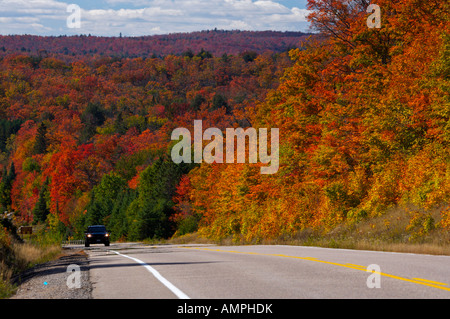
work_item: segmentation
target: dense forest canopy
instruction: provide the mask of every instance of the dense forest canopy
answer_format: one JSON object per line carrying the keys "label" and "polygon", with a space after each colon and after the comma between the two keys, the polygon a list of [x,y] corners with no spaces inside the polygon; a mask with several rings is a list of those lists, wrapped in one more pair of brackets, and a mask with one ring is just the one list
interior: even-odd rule
{"label": "dense forest canopy", "polygon": [[[108,49],[128,42],[147,41],[152,38],[137,39],[80,37],[45,38],[26,36],[3,37],[1,44],[9,47],[0,61],[0,126],[1,163],[4,169],[0,201],[3,211],[14,211],[18,221],[24,223],[45,223],[68,236],[80,235],[87,224],[107,224],[113,233],[113,238],[141,239],[151,237],[170,237],[176,229],[174,204],[173,199],[179,182],[194,166],[176,165],[168,159],[171,132],[177,127],[190,127],[195,119],[202,119],[207,123],[223,129],[238,124],[246,128],[251,125],[250,112],[269,90],[276,88],[284,71],[292,62],[286,51],[274,52],[262,49],[272,36],[283,39],[284,33],[245,33],[241,39],[254,38],[259,52],[245,49],[238,54],[221,54],[217,56],[203,47],[196,51],[177,42],[197,37],[203,33],[163,37],[172,40],[177,49],[166,47],[180,53],[175,55],[159,51],[165,57],[157,57],[146,48],[127,46],[138,57],[108,56]],[[59,46],[48,46],[44,54],[40,50],[50,41],[67,45],[77,53],[73,56],[60,51]],[[222,33],[215,31],[215,36],[222,37],[222,45],[226,46],[227,33],[235,37],[240,32]],[[220,50],[214,41],[206,39],[204,47]],[[15,44],[26,45],[30,48],[13,54]],[[83,47],[98,47],[97,53],[84,53]],[[243,48],[254,48],[253,43],[246,43]]]}
{"label": "dense forest canopy", "polygon": [[164,57],[168,55],[185,55],[196,54],[204,50],[215,56],[220,56],[224,54],[237,55],[247,51],[261,54],[267,51],[279,53],[298,47],[311,35],[300,32],[261,31],[257,32],[234,30],[229,31],[215,29],[189,33],[177,33],[161,35],[134,37],[101,37],[88,35],[70,36],[59,36],[47,37],[28,35],[0,36],[0,56],[16,53],[37,56],[56,56],[67,61],[71,61],[86,56],[101,56],[123,58],[133,58]]}
{"label": "dense forest canopy", "polygon": [[[450,193],[450,130],[450,62],[449,5],[446,1],[378,0],[382,13],[382,28],[367,28],[366,0],[309,0],[310,22],[322,35],[321,40],[294,33],[260,33],[215,31],[153,37],[108,39],[85,36],[50,38],[23,36],[0,37],[0,159],[3,173],[0,188],[0,204],[4,211],[14,211],[17,222],[45,224],[48,231],[58,232],[62,237],[79,236],[88,224],[106,224],[115,239],[165,238],[197,231],[202,235],[215,239],[231,237],[238,241],[250,242],[294,233],[307,228],[328,231],[343,223],[353,223],[381,215],[394,205],[411,204],[425,209],[437,206],[447,207]],[[229,127],[280,128],[280,169],[276,175],[260,175],[259,164],[176,164],[170,159],[171,133],[177,126],[191,129],[196,119],[203,119],[204,126],[225,129]],[[443,209],[441,227],[450,227],[450,213]]]}

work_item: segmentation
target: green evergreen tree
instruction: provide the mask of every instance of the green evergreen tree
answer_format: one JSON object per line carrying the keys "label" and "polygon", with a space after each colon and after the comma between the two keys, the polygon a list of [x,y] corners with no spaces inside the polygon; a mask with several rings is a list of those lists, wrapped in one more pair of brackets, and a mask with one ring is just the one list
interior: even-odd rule
{"label": "green evergreen tree", "polygon": [[16,134],[19,130],[23,122],[22,120],[15,120],[11,121],[4,119],[0,119],[0,150],[5,153],[8,139],[9,138],[10,138],[12,134]]}
{"label": "green evergreen tree", "polygon": [[47,133],[47,127],[43,121],[39,126],[37,132],[36,139],[34,147],[34,154],[42,154],[46,152],[48,144],[46,135]]}
{"label": "green evergreen tree", "polygon": [[231,110],[228,104],[227,100],[223,95],[219,94],[215,94],[215,95],[212,102],[212,110],[216,110],[221,108],[223,107],[227,108],[226,109],[228,115],[231,111]]}
{"label": "green evergreen tree", "polygon": [[135,198],[136,198],[137,192],[131,189],[126,189],[121,192],[114,203],[114,206],[112,210],[108,225],[107,226],[111,233],[111,239],[114,241],[119,239],[128,237],[128,230],[129,228],[127,216],[127,211],[128,207]]}
{"label": "green evergreen tree", "polygon": [[148,238],[167,238],[173,235],[175,224],[170,220],[170,216],[174,213],[174,204],[172,199],[175,194],[176,188],[182,176],[187,173],[193,168],[194,164],[176,164],[172,161],[167,159],[158,159],[141,173],[140,178],[140,183],[138,189],[138,196],[131,204],[128,211],[129,213],[128,217],[130,225],[130,238],[133,240],[140,240]]}
{"label": "green evergreen tree", "polygon": [[40,222],[45,222],[50,211],[47,204],[49,195],[48,192],[49,179],[47,176],[47,178],[40,190],[38,200],[33,210],[33,223],[36,224]]}
{"label": "green evergreen tree", "polygon": [[95,186],[91,193],[91,199],[86,211],[85,222],[85,227],[98,224],[105,224],[105,222],[112,213],[116,201],[118,201],[119,196],[128,186],[124,179],[115,173],[111,173],[104,176],[99,184]]}
{"label": "green evergreen tree", "polygon": [[9,170],[7,174],[6,172],[6,168],[4,171],[2,180],[0,184],[0,203],[2,210],[3,211],[8,210],[9,212],[11,205],[11,191],[13,182],[16,176],[15,167],[13,162],[12,162]]}
{"label": "green evergreen tree", "polygon": [[99,126],[103,125],[106,119],[105,111],[100,103],[89,103],[81,116],[81,119],[84,125],[85,125],[81,133],[80,139],[83,144],[88,141],[96,134],[96,130]]}
{"label": "green evergreen tree", "polygon": [[115,132],[121,135],[125,134],[127,131],[127,127],[125,122],[123,120],[123,116],[121,111],[117,116],[114,123],[114,128]]}
{"label": "green evergreen tree", "polygon": [[190,108],[195,111],[196,111],[200,110],[201,104],[205,102],[206,100],[202,95],[198,94],[194,97],[194,98],[190,105]]}

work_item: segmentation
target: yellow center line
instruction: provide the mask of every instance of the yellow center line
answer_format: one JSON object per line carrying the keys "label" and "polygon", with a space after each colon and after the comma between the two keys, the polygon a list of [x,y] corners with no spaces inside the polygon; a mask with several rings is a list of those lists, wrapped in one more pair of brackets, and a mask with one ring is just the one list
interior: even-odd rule
{"label": "yellow center line", "polygon": [[209,248],[189,247],[179,247],[182,248],[187,249],[204,250],[208,251],[221,252],[242,254],[253,255],[268,256],[288,258],[304,260],[316,262],[338,266],[357,270],[361,271],[374,273],[386,277],[403,281],[417,284],[431,287],[447,291],[450,291],[450,287],[442,287],[448,284],[417,278],[413,278],[411,279],[380,272],[367,270],[364,266],[347,263],[347,264],[336,263],[327,261],[320,260],[314,257],[303,257],[293,256],[281,254],[270,254],[250,252],[244,252],[232,250],[213,249]]}
{"label": "yellow center line", "polygon": [[364,266],[355,264],[347,263],[345,264],[347,265],[360,268],[364,268],[365,271],[367,268],[368,267]]}
{"label": "yellow center line", "polygon": [[439,285],[443,285],[445,286],[449,284],[433,281],[420,278],[413,278],[413,280],[416,280],[426,282],[433,284]]}

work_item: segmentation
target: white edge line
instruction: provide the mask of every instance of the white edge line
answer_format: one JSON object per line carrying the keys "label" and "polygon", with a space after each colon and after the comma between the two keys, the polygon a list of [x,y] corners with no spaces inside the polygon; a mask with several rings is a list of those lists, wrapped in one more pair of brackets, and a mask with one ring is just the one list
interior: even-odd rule
{"label": "white edge line", "polygon": [[155,269],[139,259],[128,256],[115,251],[110,251],[112,252],[123,257],[130,259],[142,265],[157,279],[163,284],[171,291],[180,299],[190,299],[188,296],[170,282],[165,278],[156,270]]}

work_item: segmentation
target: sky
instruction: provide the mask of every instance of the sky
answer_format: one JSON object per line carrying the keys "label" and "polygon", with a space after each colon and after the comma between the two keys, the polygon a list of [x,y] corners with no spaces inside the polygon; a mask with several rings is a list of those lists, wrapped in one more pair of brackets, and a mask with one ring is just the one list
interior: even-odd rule
{"label": "sky", "polygon": [[137,36],[208,30],[216,29],[223,30],[242,30],[261,31],[265,30],[288,31],[309,31],[309,25],[306,19],[307,12],[306,5],[307,0],[137,0],[133,1],[121,0],[0,0],[0,34],[4,35],[17,34],[28,34],[46,36],[89,34],[99,36]]}

